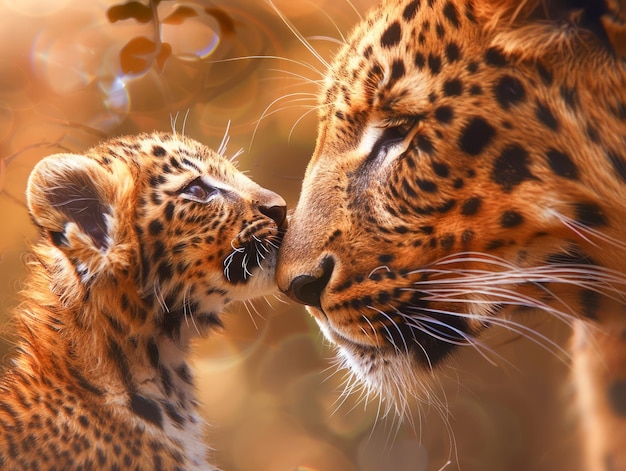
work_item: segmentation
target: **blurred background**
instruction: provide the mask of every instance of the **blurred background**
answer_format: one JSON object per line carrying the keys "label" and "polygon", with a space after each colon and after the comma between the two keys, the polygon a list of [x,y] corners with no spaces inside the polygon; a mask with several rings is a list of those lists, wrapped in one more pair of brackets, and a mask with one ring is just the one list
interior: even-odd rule
{"label": "blurred background", "polygon": [[[41,157],[58,152],[79,152],[110,136],[173,128],[212,147],[218,146],[230,121],[230,154],[244,148],[238,165],[261,184],[282,194],[291,208],[295,206],[304,169],[314,145],[316,125],[313,96],[325,66],[298,40],[290,25],[309,41],[323,58],[329,59],[346,33],[373,4],[373,0],[275,0],[275,7],[263,0],[136,1],[0,0],[0,222],[0,288],[1,326],[0,354],[8,355],[10,328],[7,322],[19,299],[17,293],[24,275],[23,255],[36,235],[25,210],[24,187],[30,170]],[[333,367],[333,353],[302,306],[271,298],[228,310],[225,333],[197,343],[195,365],[204,415],[210,424],[208,440],[214,447],[214,461],[226,471],[267,471],[576,470],[580,469],[567,356],[553,346],[544,347],[502,331],[493,332],[486,341],[497,353],[491,363],[469,348],[443,371],[435,391],[442,406],[422,404],[413,411],[413,421],[400,424],[392,416],[382,417],[376,397],[364,402],[358,393],[342,398],[346,375]],[[529,318],[527,324],[565,347],[569,333],[555,322]]]}

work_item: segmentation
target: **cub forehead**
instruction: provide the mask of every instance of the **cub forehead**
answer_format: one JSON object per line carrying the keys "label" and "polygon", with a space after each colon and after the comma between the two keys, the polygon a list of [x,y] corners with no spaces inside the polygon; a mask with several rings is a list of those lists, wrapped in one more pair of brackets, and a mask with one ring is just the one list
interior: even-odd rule
{"label": "cub forehead", "polygon": [[92,155],[104,165],[108,167],[113,160],[121,160],[126,162],[135,172],[138,181],[148,179],[151,187],[166,181],[183,180],[196,176],[209,176],[214,184],[230,180],[237,171],[228,159],[206,146],[192,139],[176,134],[155,132],[117,138],[94,149]]}

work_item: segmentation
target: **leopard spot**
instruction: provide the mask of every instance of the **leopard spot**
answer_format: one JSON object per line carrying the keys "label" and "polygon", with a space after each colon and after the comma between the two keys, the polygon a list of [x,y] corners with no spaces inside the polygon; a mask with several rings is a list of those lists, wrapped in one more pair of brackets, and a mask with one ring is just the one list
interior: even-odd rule
{"label": "leopard spot", "polygon": [[381,38],[380,43],[383,48],[391,48],[399,43],[402,35],[402,29],[400,23],[397,21],[395,21],[386,29]]}
{"label": "leopard spot", "polygon": [[481,117],[473,117],[463,129],[459,141],[459,146],[462,151],[472,156],[479,155],[490,143],[496,135],[496,129],[483,118]]}

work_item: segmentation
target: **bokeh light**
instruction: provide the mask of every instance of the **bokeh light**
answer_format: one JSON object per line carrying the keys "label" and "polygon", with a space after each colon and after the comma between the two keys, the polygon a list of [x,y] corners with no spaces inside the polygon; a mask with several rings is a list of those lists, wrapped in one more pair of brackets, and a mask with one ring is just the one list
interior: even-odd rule
{"label": "bokeh light", "polygon": [[[315,93],[326,67],[303,46],[266,0],[234,0],[159,2],[158,17],[144,24],[131,18],[110,17],[111,8],[125,5],[125,0],[72,1],[68,0],[0,0],[0,196],[0,218],[7,222],[0,233],[0,325],[4,327],[0,352],[5,357],[11,329],[7,322],[19,299],[16,294],[24,275],[23,254],[36,235],[25,209],[24,190],[29,172],[39,159],[55,152],[80,152],[106,137],[172,127],[208,145],[217,147],[230,121],[229,156],[244,148],[237,165],[261,184],[283,195],[291,208],[295,207],[304,170],[316,140]],[[347,377],[333,366],[333,352],[304,308],[272,298],[246,306],[234,306],[225,318],[225,332],[196,344],[194,365],[203,413],[210,425],[207,434],[217,466],[226,471],[457,471],[579,470],[576,454],[571,453],[575,438],[569,418],[558,415],[568,395],[556,385],[563,384],[568,370],[557,357],[523,340],[498,344],[498,352],[519,370],[488,365],[480,355],[470,351],[445,371],[437,392],[450,409],[444,419],[434,407],[412,412],[412,418],[399,425],[392,417],[382,418],[377,397],[364,402],[358,392],[342,397]],[[338,42],[376,0],[273,0],[277,8],[327,60],[338,49]],[[564,337],[554,324],[541,326],[552,337]]]}
{"label": "bokeh light", "polygon": [[[166,23],[162,27],[162,40],[172,46],[172,55],[182,60],[197,61],[206,60],[217,50],[222,32],[218,19],[206,11],[192,4],[182,4],[176,3],[174,8],[165,19]],[[181,11],[188,12],[188,16],[182,16],[168,23],[166,19],[171,18]],[[184,21],[184,28],[179,27]]]}
{"label": "bokeh light", "polygon": [[11,0],[4,0],[0,3],[3,9],[9,9],[26,17],[39,18],[43,18],[48,17],[58,12],[63,11],[72,0],[56,0],[52,2],[48,1],[34,0],[21,0],[18,2]]}

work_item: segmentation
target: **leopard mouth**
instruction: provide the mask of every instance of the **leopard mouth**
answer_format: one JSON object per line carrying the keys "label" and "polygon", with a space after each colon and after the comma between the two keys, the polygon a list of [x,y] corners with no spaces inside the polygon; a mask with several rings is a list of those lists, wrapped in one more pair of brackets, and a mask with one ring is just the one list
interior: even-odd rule
{"label": "leopard mouth", "polygon": [[333,323],[331,319],[326,313],[322,307],[306,306],[307,311],[313,316],[326,338],[339,347],[353,351],[368,352],[382,352],[388,350],[393,350],[389,345],[378,342],[374,344],[370,342],[363,341],[347,332],[343,332]]}
{"label": "leopard mouth", "polygon": [[341,348],[363,357],[404,359],[419,367],[431,368],[449,357],[458,347],[472,344],[474,329],[468,321],[469,315],[462,311],[463,305],[438,300],[429,293],[439,285],[439,270],[433,269],[433,277],[423,268],[414,277],[411,270],[380,271],[374,270],[367,276],[362,273],[351,273],[334,276],[338,272],[333,256],[324,256],[316,269],[307,274],[301,274],[292,279],[286,293],[295,300],[306,305],[309,312],[315,319],[327,339]]}
{"label": "leopard mouth", "polygon": [[[369,312],[358,310],[358,316],[344,310],[335,312],[325,310],[323,306],[317,307],[307,306],[307,310],[315,319],[327,339],[343,350],[355,353],[361,357],[365,356],[381,358],[405,358],[410,360],[414,366],[430,369],[443,362],[460,346],[469,344],[467,339],[469,327],[464,318],[451,313],[441,316],[432,314],[416,314],[413,304],[401,303],[395,307],[384,310],[382,308]],[[355,322],[342,328],[333,319],[350,318],[364,320],[359,324]],[[412,313],[400,317],[398,313]],[[379,315],[371,315],[374,311]]]}
{"label": "leopard mouth", "polygon": [[322,307],[306,306],[307,311],[312,315],[326,338],[328,340],[340,348],[352,351],[371,351],[384,349],[384,346],[376,346],[360,342],[356,339],[339,331],[333,324],[324,311]]}
{"label": "leopard mouth", "polygon": [[279,231],[275,234],[263,237],[253,234],[248,241],[243,244],[231,244],[232,250],[226,257],[223,262],[224,268],[224,277],[230,283],[235,285],[247,283],[260,270],[268,270],[273,278],[276,265],[278,251],[282,242],[284,235],[284,231]]}

